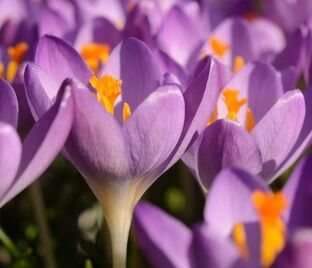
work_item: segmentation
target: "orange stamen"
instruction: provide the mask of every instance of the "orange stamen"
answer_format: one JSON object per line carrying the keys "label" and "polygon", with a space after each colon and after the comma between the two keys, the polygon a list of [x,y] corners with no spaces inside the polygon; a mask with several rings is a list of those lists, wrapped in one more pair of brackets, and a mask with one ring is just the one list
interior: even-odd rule
{"label": "orange stamen", "polygon": [[218,39],[217,37],[213,36],[210,39],[210,44],[213,50],[214,54],[215,54],[220,57],[223,57],[228,50],[230,49],[230,45],[227,44]]}
{"label": "orange stamen", "polygon": [[237,122],[238,121],[237,116],[237,114],[242,106],[243,106],[247,103],[247,99],[245,98],[238,100],[239,92],[238,90],[226,89],[224,89],[222,93],[223,97],[224,97],[223,100],[227,107],[228,111],[227,118],[233,120]]}

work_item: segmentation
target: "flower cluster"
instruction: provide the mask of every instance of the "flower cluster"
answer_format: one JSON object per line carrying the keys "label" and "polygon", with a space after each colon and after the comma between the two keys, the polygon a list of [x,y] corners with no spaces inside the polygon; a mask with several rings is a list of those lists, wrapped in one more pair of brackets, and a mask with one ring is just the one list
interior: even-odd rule
{"label": "flower cluster", "polygon": [[[138,242],[153,267],[211,267],[215,268],[234,267],[312,267],[312,203],[312,158],[308,157],[299,163],[283,187],[276,192],[269,186],[289,169],[307,151],[312,141],[312,81],[312,0],[258,0],[219,1],[211,0],[125,0],[55,0],[41,1],[19,0],[2,0],[0,4],[0,148],[0,209],[38,178],[60,153],[78,170],[100,203],[111,237],[113,268],[126,268],[127,241],[134,211],[134,232]],[[191,229],[159,209],[146,203],[137,204],[149,187],[180,159],[189,168],[206,198],[204,222]]]}

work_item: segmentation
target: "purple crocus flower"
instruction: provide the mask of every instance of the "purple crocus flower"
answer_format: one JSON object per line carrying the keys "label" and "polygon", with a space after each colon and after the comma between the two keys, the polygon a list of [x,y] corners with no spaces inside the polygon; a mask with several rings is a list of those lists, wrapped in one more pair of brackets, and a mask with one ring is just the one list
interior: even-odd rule
{"label": "purple crocus flower", "polygon": [[0,79],[0,144],[1,148],[0,161],[0,208],[28,186],[43,173],[63,147],[70,131],[73,118],[73,102],[70,96],[70,89],[64,84],[53,106],[41,117],[28,134],[22,143],[16,130],[17,122],[18,108],[17,99],[13,89],[6,81]]}
{"label": "purple crocus flower", "polygon": [[273,0],[271,1],[264,1],[264,12],[270,19],[276,23],[287,33],[291,33],[299,26],[304,23],[306,23],[311,19],[312,9],[312,5],[311,1],[307,0],[288,1],[280,0]]}
{"label": "purple crocus flower", "polygon": [[274,55],[279,52],[284,48],[285,42],[283,34],[279,28],[268,20],[260,17],[250,20],[238,17],[232,17],[234,18],[229,18],[221,22],[207,37],[207,41],[202,50],[201,54],[214,55],[219,60],[234,70],[241,66],[241,62],[245,63],[256,60],[270,59]]}
{"label": "purple crocus flower", "polygon": [[189,166],[205,192],[209,189],[212,181],[218,172],[223,168],[232,166],[244,168],[253,174],[259,174],[265,181],[272,181],[291,165],[311,142],[311,126],[308,112],[310,100],[310,91],[305,94],[298,90],[291,90],[284,92],[283,82],[291,80],[292,75],[279,73],[268,63],[257,62],[248,64],[231,78],[226,84],[222,90],[213,115],[209,122],[207,127],[183,157],[184,162]]}
{"label": "purple crocus flower", "polygon": [[91,71],[79,55],[70,45],[55,37],[45,36],[39,42],[34,64],[29,64],[25,73],[25,79],[28,97],[33,113],[36,119],[51,105],[60,84],[67,77],[75,78],[70,82],[75,106],[75,115],[72,129],[65,150],[65,155],[79,170],[95,194],[102,206],[111,233],[113,249],[113,262],[116,267],[124,267],[125,261],[127,239],[133,208],[142,195],[155,180],[181,157],[194,135],[203,129],[212,112],[222,82],[218,62],[207,58],[190,85],[182,94],[181,88],[167,79],[163,80],[163,76],[158,64],[148,47],[143,43],[135,39],[128,39],[114,49],[100,77],[93,76]]}
{"label": "purple crocus flower", "polygon": [[311,77],[311,72],[312,48],[312,36],[311,29],[303,24],[302,26],[296,29],[288,38],[287,44],[283,50],[274,57],[272,64],[279,70],[285,70],[293,68],[295,72],[295,77],[297,81],[302,74],[306,83],[309,85]]}
{"label": "purple crocus flower", "polygon": [[291,267],[310,267],[308,266],[288,266],[292,264],[311,263],[307,255],[311,248],[311,238],[302,236],[311,232],[312,223],[310,210],[311,188],[311,182],[310,178],[312,163],[311,157],[301,162],[291,176],[282,192],[272,193],[261,180],[240,169],[225,169],[219,174],[214,182],[207,200],[205,210],[205,222],[190,230],[177,220],[158,209],[148,204],[137,204],[134,215],[134,228],[138,242],[154,267],[232,267],[278,267],[282,268]]}

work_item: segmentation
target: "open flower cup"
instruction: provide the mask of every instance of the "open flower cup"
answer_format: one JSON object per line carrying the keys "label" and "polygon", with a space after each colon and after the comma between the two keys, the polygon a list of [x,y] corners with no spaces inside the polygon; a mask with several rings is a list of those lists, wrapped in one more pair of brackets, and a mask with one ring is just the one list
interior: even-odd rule
{"label": "open flower cup", "polygon": [[260,175],[266,182],[271,182],[294,163],[311,142],[312,129],[310,115],[311,111],[311,89],[303,93],[299,90],[286,90],[284,81],[288,81],[289,76],[279,73],[270,64],[261,62],[248,63],[239,71],[224,85],[213,114],[208,123],[206,128],[200,135],[196,142],[191,146],[183,157],[184,162],[190,167],[205,192],[207,192],[215,176],[222,168],[231,167],[241,167],[256,175]]}
{"label": "open flower cup", "polygon": [[53,105],[44,113],[22,142],[16,130],[18,119],[18,107],[17,98],[13,89],[8,82],[0,79],[0,144],[1,148],[0,159],[0,176],[1,180],[0,187],[0,208],[4,205],[37,179],[48,167],[63,147],[71,128],[73,119],[73,101],[71,95],[71,90],[65,83],[60,90]]}
{"label": "open flower cup", "polygon": [[[311,182],[310,178],[312,163],[312,158],[310,157],[301,162],[291,175],[287,183],[282,191],[273,193],[259,177],[255,177],[241,169],[233,168],[225,169],[219,173],[212,185],[210,193],[207,199],[204,214],[204,223],[197,225],[191,230],[180,222],[157,208],[145,203],[139,203],[135,210],[134,217],[134,228],[138,242],[153,266],[165,268],[170,267],[197,268],[212,267],[216,268],[227,267],[233,268],[244,267],[274,267],[278,268],[293,267],[310,267],[312,262],[310,257],[312,224],[309,204],[311,200]],[[163,235],[159,236],[160,231]]]}
{"label": "open flower cup", "polygon": [[223,82],[219,73],[221,68],[217,62],[209,58],[205,59],[190,85],[183,93],[179,85],[170,82],[167,75],[163,80],[163,72],[146,45],[135,39],[128,39],[115,48],[104,68],[94,75],[79,55],[70,45],[55,37],[45,36],[39,42],[34,64],[29,64],[26,69],[25,80],[28,99],[35,118],[39,118],[52,104],[59,87],[64,79],[71,86],[75,109],[74,120],[70,135],[65,147],[64,154],[77,168],[83,176],[101,204],[110,230],[113,250],[113,262],[115,267],[124,267],[125,263],[127,238],[132,216],[133,207],[152,183],[181,157],[194,135],[202,131],[211,115]]}

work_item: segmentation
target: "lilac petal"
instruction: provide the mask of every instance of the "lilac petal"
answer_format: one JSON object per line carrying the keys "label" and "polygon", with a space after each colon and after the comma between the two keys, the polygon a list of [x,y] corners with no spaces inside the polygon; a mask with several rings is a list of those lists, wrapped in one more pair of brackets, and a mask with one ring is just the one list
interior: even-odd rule
{"label": "lilac petal", "polygon": [[77,52],[66,42],[58,38],[53,36],[45,35],[39,40],[36,52],[35,63],[39,65],[60,84],[63,80],[69,77],[75,78],[81,81],[82,83],[87,84],[89,80],[92,75],[91,71],[83,60]]}
{"label": "lilac petal", "polygon": [[306,80],[308,77],[308,70],[306,62],[311,57],[311,53],[312,35],[311,30],[304,26],[299,27],[290,37],[285,48],[283,50],[274,60],[273,64],[277,69],[282,70],[290,66],[295,66],[297,80],[303,71]]}
{"label": "lilac petal", "polygon": [[73,102],[71,96],[70,88],[67,85],[64,90],[61,91],[56,102],[48,111],[35,125],[25,139],[23,143],[21,162],[14,182],[3,198],[0,203],[0,207],[2,206],[14,197],[28,186],[44,172],[61,150],[67,138],[71,128],[74,113],[73,110]]}
{"label": "lilac petal", "polygon": [[253,137],[241,127],[232,121],[224,120],[218,120],[206,128],[202,134],[203,135],[198,151],[198,172],[199,178],[207,191],[216,175],[224,168],[229,167],[235,167],[242,168],[254,175],[258,174],[262,169],[262,159],[260,151]]}
{"label": "lilac petal", "polygon": [[246,97],[248,101],[248,107],[251,109],[257,123],[262,118],[282,95],[284,91],[280,75],[270,64],[262,62],[257,62],[248,64],[240,71],[225,85],[225,88],[240,90],[240,98]]}
{"label": "lilac petal", "polygon": [[301,227],[312,227],[312,222],[311,207],[310,207],[312,200],[312,183],[311,179],[312,165],[312,157],[310,156],[304,160],[300,162],[300,163],[293,172],[288,181],[283,191],[287,197],[288,207],[285,218],[288,223],[289,230],[293,231],[295,229]]}
{"label": "lilac petal", "polygon": [[195,141],[199,134],[205,129],[213,111],[217,101],[221,87],[223,86],[227,77],[224,75],[223,68],[219,63],[212,58],[206,58],[202,64],[201,69],[191,83],[184,93],[185,107],[185,121],[182,133],[178,143],[170,158],[164,164],[162,168],[159,172],[163,172],[175,163],[183,154],[191,143]]}
{"label": "lilac petal", "polygon": [[107,180],[126,180],[129,175],[130,160],[127,145],[121,127],[113,116],[105,110],[105,108],[98,102],[96,97],[85,87],[74,80],[71,84],[75,105],[75,116],[72,128],[66,147],[67,152],[71,160],[84,176],[90,179]]}
{"label": "lilac petal", "polygon": [[256,141],[260,149],[264,163],[261,175],[265,180],[270,180],[276,170],[285,159],[296,142],[301,131],[305,114],[305,103],[303,95],[299,90],[293,90],[285,93],[280,99],[256,125],[252,131],[252,134]]}
{"label": "lilac petal", "polygon": [[85,24],[80,28],[75,41],[75,47],[79,50],[84,45],[88,43],[93,43],[108,44],[113,49],[120,41],[122,37],[121,32],[117,30],[115,26],[108,20],[104,18],[96,18],[91,21]]}
{"label": "lilac petal", "polygon": [[240,255],[235,245],[231,241],[218,236],[214,233],[209,231],[206,225],[201,225],[196,227],[194,231],[190,254],[191,262],[191,267],[201,268],[208,267],[228,268],[241,267],[241,268],[245,267],[240,257]]}
{"label": "lilac petal", "polygon": [[188,250],[192,237],[191,232],[187,227],[177,220],[162,211],[158,208],[146,203],[139,203],[136,207],[134,213],[134,231],[139,244],[142,249],[153,266],[153,267],[166,268],[172,268],[176,267],[187,268],[191,267],[189,261],[188,254]]}
{"label": "lilac petal", "polygon": [[241,169],[229,168],[230,169],[225,169],[219,173],[211,187],[204,211],[205,220],[211,228],[220,234],[226,236],[230,234],[235,224],[253,222],[258,220],[258,215],[252,204],[252,193],[257,190],[267,192],[268,190],[264,182]]}
{"label": "lilac petal", "polygon": [[[210,34],[230,46],[229,50],[220,60],[229,66],[233,66],[232,65],[236,56],[244,57],[245,63],[255,59],[257,55],[256,47],[256,43],[253,37],[252,30],[248,22],[241,18],[229,18],[220,23],[219,26]],[[212,49],[209,44],[207,52],[210,54],[214,54]]]}
{"label": "lilac petal", "polygon": [[203,41],[201,35],[197,26],[193,20],[184,13],[182,9],[176,7],[171,9],[163,21],[163,24],[160,29],[157,35],[157,42],[160,49],[164,51],[180,65],[186,67],[193,51],[201,45]]}
{"label": "lilac petal", "polygon": [[139,178],[146,173],[158,168],[169,156],[176,144],[181,134],[184,122],[185,105],[182,93],[179,87],[175,85],[161,86],[154,92],[141,104],[124,124],[123,129],[129,148],[132,162],[131,169],[131,176],[134,178]]}
{"label": "lilac petal", "polygon": [[312,229],[299,229],[289,240],[285,248],[282,252],[277,258],[275,262],[272,266],[272,268],[308,268],[312,267]]}
{"label": "lilac petal", "polygon": [[1,122],[0,123],[0,146],[1,150],[0,157],[0,203],[2,198],[13,182],[20,163],[22,148],[20,139],[15,129],[11,125]]}
{"label": "lilac petal", "polygon": [[312,121],[310,117],[312,113],[312,88],[304,92],[305,104],[306,109],[304,122],[299,136],[295,144],[292,149],[288,154],[286,158],[276,171],[273,178],[277,178],[280,175],[289,167],[295,162],[304,151],[310,145],[312,141]]}
{"label": "lilac petal", "polygon": [[19,109],[16,95],[14,91],[14,90],[9,83],[2,79],[0,79],[0,121],[5,122],[10,124],[15,128],[17,127],[18,117],[18,109]]}
{"label": "lilac petal", "polygon": [[[122,102],[127,102],[133,111],[135,110],[138,105],[152,93],[155,89],[159,87],[162,80],[162,75],[158,63],[147,46],[142,42],[133,38],[129,38],[124,41],[114,49],[105,67],[103,74],[107,74],[122,80]],[[121,102],[118,108],[119,112],[119,120],[121,123],[121,112],[123,104]]]}
{"label": "lilac petal", "polygon": [[257,58],[261,58],[264,59],[271,56],[279,52],[284,48],[285,44],[285,38],[283,33],[280,28],[269,20],[261,18],[258,18],[249,22],[252,28],[253,38],[258,41],[255,43],[258,56]]}
{"label": "lilac petal", "polygon": [[49,109],[52,104],[54,99],[58,92],[59,86],[55,80],[45,71],[39,66],[33,63],[29,63],[26,67],[25,72],[25,86],[26,94],[29,106],[31,110],[33,117],[37,120]]}

